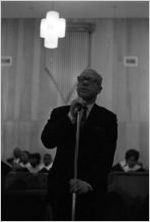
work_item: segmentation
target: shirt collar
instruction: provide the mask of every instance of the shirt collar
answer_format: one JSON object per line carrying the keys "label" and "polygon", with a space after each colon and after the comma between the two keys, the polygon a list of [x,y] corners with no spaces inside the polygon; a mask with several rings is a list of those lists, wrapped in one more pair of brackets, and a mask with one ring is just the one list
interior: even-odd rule
{"label": "shirt collar", "polygon": [[48,170],[51,169],[52,165],[52,163],[49,165],[44,167]]}
{"label": "shirt collar", "polygon": [[125,160],[121,161],[120,164],[121,166],[125,172],[131,171],[135,171],[141,168],[141,166],[137,164],[132,168],[129,168],[129,167],[126,162]]}
{"label": "shirt collar", "polygon": [[48,170],[52,167],[53,163],[52,163],[47,166],[43,163],[42,163],[40,167],[40,170],[44,168]]}

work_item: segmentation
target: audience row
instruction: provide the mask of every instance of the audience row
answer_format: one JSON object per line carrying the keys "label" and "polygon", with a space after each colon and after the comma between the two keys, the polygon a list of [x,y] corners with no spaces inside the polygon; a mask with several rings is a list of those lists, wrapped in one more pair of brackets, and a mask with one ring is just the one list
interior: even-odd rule
{"label": "audience row", "polygon": [[[48,153],[44,154],[42,159],[41,161],[41,157],[40,153],[30,153],[29,151],[23,150],[23,152],[20,148],[16,147],[13,151],[13,157],[7,159],[7,162],[13,171],[29,172],[33,174],[40,172],[49,172],[50,168],[51,169],[53,162],[53,160],[51,154]],[[140,161],[139,163],[140,152],[134,149],[130,149],[126,151],[124,160],[123,160],[116,164],[112,167],[112,171],[129,172],[141,171],[145,171],[145,170],[142,163]]]}
{"label": "audience row", "polygon": [[16,147],[13,152],[13,157],[9,158],[6,160],[9,165],[12,169],[14,171],[29,172],[33,174],[40,172],[47,172],[51,169],[53,162],[51,154],[48,153],[44,154],[42,161],[41,162],[41,157],[40,153],[30,153],[29,151],[23,150],[23,152],[20,148]]}

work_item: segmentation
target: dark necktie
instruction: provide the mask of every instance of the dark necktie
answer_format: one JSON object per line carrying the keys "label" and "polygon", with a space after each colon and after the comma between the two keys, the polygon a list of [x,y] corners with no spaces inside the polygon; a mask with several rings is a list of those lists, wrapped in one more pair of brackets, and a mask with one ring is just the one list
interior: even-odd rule
{"label": "dark necktie", "polygon": [[81,125],[82,127],[85,123],[87,116],[87,110],[88,110],[86,106],[84,108],[83,106],[83,111],[81,121]]}

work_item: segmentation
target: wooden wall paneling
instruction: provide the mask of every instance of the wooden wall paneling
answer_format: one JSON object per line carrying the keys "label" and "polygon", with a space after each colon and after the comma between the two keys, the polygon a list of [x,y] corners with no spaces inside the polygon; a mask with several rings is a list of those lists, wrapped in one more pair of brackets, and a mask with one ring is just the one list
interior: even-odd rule
{"label": "wooden wall paneling", "polygon": [[21,120],[28,120],[29,122],[31,115],[31,93],[32,83],[31,83],[33,72],[33,47],[35,39],[34,38],[34,23],[32,19],[27,19],[25,20],[24,21],[24,27],[23,25],[24,30],[23,47],[23,61],[24,61],[22,69],[24,72],[23,78],[23,82],[21,96],[22,98],[20,102],[21,107],[20,112],[20,116]]}
{"label": "wooden wall paneling", "polygon": [[[7,24],[6,20],[2,20],[1,23],[1,33],[2,31],[3,35],[1,35],[1,56],[5,56],[6,54],[6,49],[7,43],[6,45],[7,39],[6,41]],[[1,84],[1,97],[2,107],[1,105],[2,109],[1,109],[3,120],[4,118],[4,114],[7,113],[3,111],[7,109],[6,108],[4,96],[5,96],[3,92],[4,92],[4,84]],[[6,74],[5,75],[6,71],[6,68],[3,66],[1,66],[1,82],[5,82]]]}
{"label": "wooden wall paneling", "polygon": [[113,64],[112,60],[114,55],[112,54],[114,53],[113,46],[114,48],[113,41],[113,24],[112,19],[106,19],[108,20],[102,19],[100,19],[96,21],[96,30],[92,35],[92,62],[91,66],[95,69],[101,74],[103,78],[103,82],[102,84],[103,88],[100,94],[97,99],[97,103],[106,107],[107,108],[112,110],[113,106],[112,101],[112,92]]}
{"label": "wooden wall paneling", "polygon": [[1,31],[3,34],[1,36],[1,55],[5,55],[5,51],[7,46],[6,44],[7,40],[6,41],[7,35],[6,36],[7,32],[7,20],[6,19],[2,19],[1,22]]}
{"label": "wooden wall paneling", "polygon": [[112,36],[113,42],[112,40],[113,47],[112,49],[113,51],[111,60],[112,64],[111,68],[113,69],[109,71],[112,72],[112,89],[111,87],[112,93],[112,110],[117,114],[118,124],[118,134],[117,147],[115,155],[114,162],[115,163],[123,159],[124,158],[124,154],[126,150],[127,144],[127,132],[126,123],[128,116],[128,112],[126,102],[127,95],[126,72],[123,65],[123,58],[125,54],[126,48],[126,43],[125,45],[126,40],[125,23],[125,22],[122,18],[121,20],[114,19],[112,22],[113,31]]}
{"label": "wooden wall paneling", "polygon": [[9,85],[8,98],[7,115],[7,120],[14,120],[14,104],[15,90],[16,72],[16,50],[17,42],[18,28],[18,24],[13,20],[9,20],[8,27],[9,32],[8,33],[8,37],[7,41],[8,47],[9,50],[8,50],[7,54],[12,57],[12,65],[7,69],[8,73],[8,80],[7,80]]}
{"label": "wooden wall paneling", "polygon": [[[145,66],[144,62],[142,66],[141,59],[143,57],[145,57],[145,62],[147,62],[148,54],[148,50],[142,50],[142,49],[144,45],[148,45],[148,41],[143,41],[143,36],[145,36],[146,35],[142,33],[146,33],[145,27],[146,26],[142,24],[143,22],[142,20],[138,21],[136,20],[132,20],[131,24],[132,26],[131,30],[132,30],[131,36],[131,40],[130,53],[133,55],[137,55],[138,57],[138,66],[129,69],[130,80],[131,86],[131,95],[132,105],[131,109],[132,119],[131,118],[132,126],[128,131],[129,134],[128,137],[132,147],[133,146],[140,150],[141,153],[143,153],[143,149],[140,145],[141,136],[140,133],[140,126],[145,119],[145,117],[148,121],[148,96],[146,96],[145,98],[146,93],[148,95],[148,84],[146,84],[146,78],[148,81],[148,70],[144,72],[141,73],[141,68]],[[145,91],[145,95],[141,93],[141,83],[142,85],[142,91]],[[145,116],[144,118],[140,118],[142,113],[146,114],[141,116]],[[145,87],[142,83],[144,79],[145,85]],[[142,109],[139,108],[142,107]],[[133,135],[132,137],[130,136]]]}
{"label": "wooden wall paneling", "polygon": [[[136,89],[138,89],[137,94],[133,94],[137,96],[138,110],[139,110],[138,115],[137,117],[136,117],[139,124],[139,132],[138,136],[139,142],[138,146],[141,153],[142,160],[144,160],[146,166],[148,167],[149,165],[149,157],[148,159],[149,153],[149,135],[148,137],[149,132],[148,128],[149,118],[149,80],[149,68],[148,70],[149,64],[149,46],[148,48],[149,42],[149,35],[148,20],[141,19],[135,26],[134,24],[134,28],[138,30],[137,46],[136,48],[139,59],[139,63],[138,67],[139,67],[138,71],[138,75],[136,74],[137,79],[135,80],[140,84],[137,84]],[[134,34],[134,38],[135,40],[136,36],[137,35]],[[134,29],[134,32],[135,33],[137,32]]]}
{"label": "wooden wall paneling", "polygon": [[[38,120],[42,120],[44,121],[46,117],[49,117],[50,109],[49,102],[51,98],[51,93],[49,91],[49,78],[45,70],[46,65],[45,67],[46,52],[46,48],[44,48],[43,44],[44,40],[42,39],[40,39],[40,46],[41,50],[40,61],[40,66],[39,73],[40,71],[39,78],[39,90],[38,107]],[[52,98],[54,98],[53,96]]]}
{"label": "wooden wall paneling", "polygon": [[142,20],[141,22],[142,30],[140,33],[141,36],[142,34],[142,40],[141,40],[144,44],[141,45],[141,49],[140,47],[138,48],[140,57],[140,71],[139,69],[140,75],[140,79],[139,94],[141,95],[139,111],[140,126],[139,133],[139,148],[140,146],[142,160],[146,161],[145,162],[145,167],[146,165],[148,169],[149,167],[149,89],[149,63],[149,27],[148,20]]}
{"label": "wooden wall paneling", "polygon": [[29,126],[28,130],[27,134],[28,132],[28,136],[27,140],[29,141],[28,147],[30,151],[35,152],[39,152],[39,148],[38,143],[39,142],[38,137],[38,121],[33,121],[33,120],[29,122]]}
{"label": "wooden wall paneling", "polygon": [[34,32],[33,37],[34,35],[33,50],[33,61],[32,76],[31,83],[32,81],[31,98],[31,120],[36,121],[34,120],[38,121],[39,115],[38,117],[39,103],[39,97],[40,91],[39,89],[40,83],[41,59],[41,40],[39,36],[39,33],[40,21],[37,19],[34,24]]}
{"label": "wooden wall paneling", "polygon": [[118,121],[129,121],[130,115],[130,111],[129,107],[131,102],[127,100],[130,99],[129,93],[130,95],[128,77],[126,74],[126,69],[124,66],[123,60],[125,55],[126,55],[126,32],[125,28],[126,22],[123,18],[122,20],[114,20],[114,44],[113,69],[113,87],[112,85],[113,91],[112,90],[113,96],[113,105],[118,117]]}
{"label": "wooden wall paneling", "polygon": [[[116,94],[120,96],[119,103],[116,101],[118,108],[119,120],[121,121],[119,124],[123,121],[125,121],[125,125],[127,134],[124,135],[124,131],[119,131],[120,139],[121,135],[126,136],[126,149],[133,148],[140,150],[141,155],[143,152],[143,148],[139,145],[141,144],[140,139],[140,129],[141,121],[144,121],[140,117],[140,111],[139,106],[140,108],[143,99],[147,104],[148,100],[145,100],[140,91],[140,86],[144,78],[144,83],[148,77],[148,70],[145,71],[142,76],[140,71],[142,67],[140,59],[137,67],[121,67],[120,65],[120,70],[114,73],[118,73],[118,84],[117,82],[116,87],[113,87],[114,91],[117,86]],[[147,55],[146,51],[142,50],[142,48],[149,44],[147,43],[149,42],[143,41],[143,37],[146,33],[146,30],[142,31],[143,28],[142,21],[134,20],[130,20],[130,22],[125,21],[123,30],[125,31],[123,37],[119,34],[119,38],[114,37],[114,40],[118,40],[123,40],[122,44],[120,44],[120,49],[124,46],[124,51],[125,55],[137,55],[139,58]],[[147,95],[148,91],[148,87],[144,87],[142,84],[142,89]],[[115,34],[120,32],[122,30],[121,27],[116,29]],[[120,145],[118,142],[118,149],[120,149],[119,145],[120,146],[124,146],[123,139]],[[142,113],[145,109],[147,113],[149,108],[144,108],[147,106],[143,106]],[[117,64],[117,70],[118,70],[120,62],[114,62],[114,64]],[[117,41],[117,44],[115,48],[117,50],[119,46],[119,41]],[[125,77],[124,81],[119,78],[121,75]],[[122,115],[120,115],[124,113],[129,115],[125,115],[125,120]],[[121,83],[123,87],[119,88],[119,86]],[[115,56],[119,55],[119,53],[115,53]],[[145,57],[146,63],[148,61]],[[144,158],[143,161],[147,162]],[[143,65],[143,67],[149,67]],[[123,84],[126,83],[126,86]],[[115,99],[115,96],[112,97]],[[123,22],[122,25],[123,28]],[[125,91],[122,90],[125,89]]]}
{"label": "wooden wall paneling", "polygon": [[146,168],[149,169],[149,122],[141,122],[139,128],[139,144],[141,155],[141,159],[143,162],[144,166],[148,167]]}
{"label": "wooden wall paneling", "polygon": [[5,126],[4,121],[1,121],[1,158],[4,158],[5,154],[5,144],[4,140],[5,132]]}
{"label": "wooden wall paneling", "polygon": [[[138,66],[134,67],[129,67],[125,69],[127,70],[128,82],[130,83],[129,88],[130,93],[128,101],[130,98],[130,121],[133,122],[139,121],[139,102],[140,104],[139,95],[139,87],[140,83],[139,78],[139,70],[140,66],[138,63]],[[139,60],[139,55],[138,50],[141,39],[137,38],[137,37],[139,34],[139,24],[137,24],[137,21],[133,20],[131,20],[129,24],[128,20],[126,23],[127,25],[127,32],[126,30],[127,36],[127,55],[132,56],[137,56]]]}
{"label": "wooden wall paneling", "polygon": [[[9,88],[8,90],[9,85],[8,80],[8,73],[9,67],[7,67],[3,66],[1,69],[2,76],[1,74],[1,80],[3,84],[1,84],[2,88],[1,89],[2,108],[2,117],[3,119],[7,119],[7,113],[8,97],[8,92]],[[4,56],[8,55],[7,54],[7,50],[8,44],[7,46],[8,30],[8,22],[7,20],[3,20],[2,23],[2,30],[3,34],[1,38],[2,54]]]}
{"label": "wooden wall paneling", "polygon": [[18,126],[18,131],[19,135],[18,140],[18,144],[20,144],[21,149],[24,150],[30,150],[32,153],[32,147],[30,145],[31,129],[31,125],[32,123],[28,121],[26,121],[20,120]]}
{"label": "wooden wall paneling", "polygon": [[139,92],[138,96],[140,96],[139,113],[139,118],[141,121],[148,122],[149,120],[149,81],[149,46],[149,31],[148,20],[143,20],[140,22],[141,30],[139,30],[139,34],[138,36],[140,37],[141,41],[139,41],[138,47],[137,47],[139,55],[139,83],[140,81],[139,88]]}
{"label": "wooden wall paneling", "polygon": [[135,122],[128,122],[127,124],[126,122],[127,134],[126,139],[127,143],[126,141],[127,147],[126,145],[126,150],[131,149],[135,149],[140,151],[141,152],[139,145],[139,128],[140,124]]}
{"label": "wooden wall paneling", "polygon": [[[138,129],[138,125],[133,119],[133,111],[132,113],[133,107],[133,89],[134,73],[134,69],[137,69],[137,67],[125,67],[126,73],[125,72],[126,78],[127,90],[126,94],[127,94],[126,102],[128,111],[128,119],[126,120],[127,136],[126,138],[127,142],[126,150],[129,149],[139,149],[138,146],[138,140],[137,135]],[[126,38],[126,56],[132,56],[132,44],[133,44],[135,48],[136,45],[134,41],[133,43],[133,32],[132,34],[133,26],[133,20],[130,21],[130,23],[127,19],[125,22]],[[135,113],[134,113],[135,115],[137,114]]]}
{"label": "wooden wall paneling", "polygon": [[19,23],[18,28],[17,48],[16,49],[17,53],[16,58],[17,62],[16,63],[16,71],[15,76],[16,74],[15,91],[14,108],[14,118],[15,120],[19,120],[20,118],[20,113],[21,105],[20,105],[22,98],[23,95],[22,94],[23,83],[24,75],[24,68],[23,70],[24,64],[24,58],[23,56],[24,52],[23,47],[24,37],[24,33],[23,20],[22,19],[18,20],[15,21]]}
{"label": "wooden wall paneling", "polygon": [[7,156],[7,158],[12,155],[13,148],[16,146],[17,146],[15,139],[16,138],[15,135],[15,126],[13,122],[14,121],[7,121],[6,123],[6,120],[3,124],[3,138],[2,137],[3,142],[2,144],[4,145],[2,154],[3,154],[6,159]]}
{"label": "wooden wall paneling", "polygon": [[2,118],[3,120],[7,119],[7,112],[8,96],[8,90],[9,84],[7,80],[7,76],[8,76],[5,66],[4,69],[2,66],[1,73],[2,71],[1,80],[3,84],[1,86],[1,102],[2,108],[1,110],[2,114]]}
{"label": "wooden wall paneling", "polygon": [[[40,74],[39,93],[39,118],[44,120],[49,117],[50,111],[53,106],[55,106],[55,100],[56,100],[55,96],[56,96],[53,92],[53,85],[52,85],[49,77],[45,69],[46,67],[46,48],[43,47],[43,42],[42,40],[41,47],[42,47],[41,54],[41,63]],[[49,61],[48,62],[49,64]]]}
{"label": "wooden wall paneling", "polygon": [[117,163],[119,163],[117,162],[124,159],[124,155],[126,151],[127,145],[127,130],[126,123],[125,121],[121,122],[119,120],[118,125],[118,135],[117,146],[114,159],[114,164]]}
{"label": "wooden wall paneling", "polygon": [[138,56],[138,66],[134,68],[130,69],[130,74],[132,86],[131,91],[132,89],[132,105],[133,103],[132,112],[132,119],[139,122],[144,121],[148,121],[148,91],[149,85],[148,78],[149,74],[148,67],[148,55],[149,57],[148,48],[148,30],[147,23],[145,20],[141,19],[140,21],[136,20],[132,20],[132,36],[131,53]]}

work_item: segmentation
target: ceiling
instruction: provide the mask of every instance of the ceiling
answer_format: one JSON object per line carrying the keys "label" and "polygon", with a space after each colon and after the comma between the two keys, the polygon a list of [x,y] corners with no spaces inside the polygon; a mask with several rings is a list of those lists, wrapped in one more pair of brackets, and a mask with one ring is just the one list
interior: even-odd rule
{"label": "ceiling", "polygon": [[149,1],[1,1],[1,17],[4,18],[40,18],[45,17],[45,13],[50,10],[56,10],[60,12],[60,17],[71,18],[83,18],[81,19],[90,18],[88,19],[95,18],[148,18],[149,14]]}

